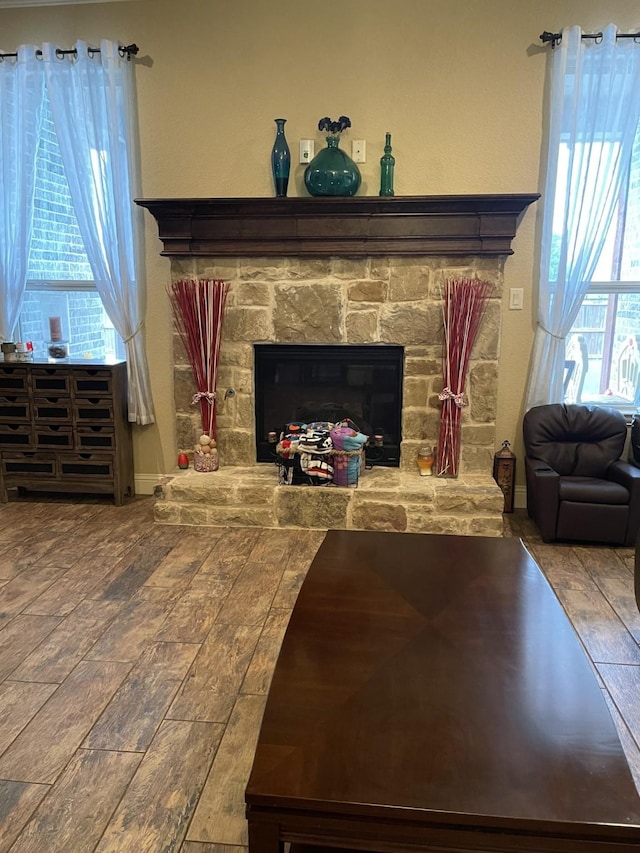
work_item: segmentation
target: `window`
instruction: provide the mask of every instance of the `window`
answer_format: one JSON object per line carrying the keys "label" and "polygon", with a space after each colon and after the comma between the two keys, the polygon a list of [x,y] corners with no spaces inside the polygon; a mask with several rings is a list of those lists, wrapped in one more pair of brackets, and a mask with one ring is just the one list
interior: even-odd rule
{"label": "window", "polygon": [[[634,412],[640,405],[640,125],[636,134],[629,173],[625,177],[605,244],[581,307],[566,341],[566,355],[565,402],[590,402],[614,406],[626,412]],[[557,274],[557,257],[552,256],[552,277]],[[559,156],[566,161],[568,154],[566,146]],[[558,192],[558,199],[562,201],[564,193]]]}
{"label": "window", "polygon": [[557,402],[590,402],[617,407],[628,414],[637,408],[640,361],[638,353],[640,286],[638,247],[640,152],[638,129],[640,114],[640,50],[632,34],[619,32],[614,23],[595,33],[583,33],[578,25],[565,28],[551,55],[548,140],[541,234],[541,252],[536,331],[531,359],[525,408]]}
{"label": "window", "polygon": [[49,337],[49,317],[61,317],[63,339],[69,341],[70,357],[95,358],[124,358],[124,348],[121,340],[107,316],[93,281],[91,270],[72,204],[48,101],[45,93],[41,132],[37,154],[34,217],[28,269],[28,280],[19,322],[20,340],[33,342],[35,358],[46,358],[46,342]]}

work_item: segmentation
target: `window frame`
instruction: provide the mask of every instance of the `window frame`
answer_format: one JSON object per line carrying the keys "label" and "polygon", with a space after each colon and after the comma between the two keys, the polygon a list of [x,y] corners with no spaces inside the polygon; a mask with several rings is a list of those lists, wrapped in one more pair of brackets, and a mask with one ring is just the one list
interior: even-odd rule
{"label": "window frame", "polygon": [[[622,274],[622,272],[630,194],[633,188],[632,179],[634,171],[638,181],[640,181],[640,157],[635,160],[635,169],[633,153],[630,163],[621,185],[618,197],[618,206],[611,224],[613,243],[611,261],[612,273]],[[640,300],[640,268],[637,279],[601,278],[581,283],[587,286],[583,302],[589,295],[598,294],[609,296],[627,296],[636,294]],[[608,364],[606,375],[610,380],[614,356],[616,316],[610,317],[608,307],[604,327],[603,361]],[[640,411],[640,405],[633,400],[628,402],[586,399],[583,403],[603,406],[608,405],[621,411],[629,421],[635,413]],[[639,116],[633,150],[640,149],[640,118]],[[603,368],[601,366],[599,396],[605,398],[607,393],[602,387]],[[640,327],[636,336],[640,344]],[[549,260],[551,274],[552,256]],[[568,342],[572,330],[567,335]]]}

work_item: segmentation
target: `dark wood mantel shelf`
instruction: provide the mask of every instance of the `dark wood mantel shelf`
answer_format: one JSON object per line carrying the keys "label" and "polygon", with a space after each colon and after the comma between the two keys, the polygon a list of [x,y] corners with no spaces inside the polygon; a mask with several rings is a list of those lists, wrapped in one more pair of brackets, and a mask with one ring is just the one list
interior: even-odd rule
{"label": "dark wood mantel shelf", "polygon": [[136,203],[148,209],[157,221],[164,256],[258,257],[279,256],[335,256],[512,255],[511,241],[528,206],[539,198],[539,194],[472,195],[329,198],[245,198],[137,199]]}

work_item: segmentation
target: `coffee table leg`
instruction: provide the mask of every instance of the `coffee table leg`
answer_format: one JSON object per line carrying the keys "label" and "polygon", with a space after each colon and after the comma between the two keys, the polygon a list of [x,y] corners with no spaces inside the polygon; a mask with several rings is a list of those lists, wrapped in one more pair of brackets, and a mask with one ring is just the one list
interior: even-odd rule
{"label": "coffee table leg", "polygon": [[266,822],[258,820],[252,820],[250,813],[248,814],[248,849],[249,853],[283,853],[284,848],[279,833],[279,824],[276,822]]}

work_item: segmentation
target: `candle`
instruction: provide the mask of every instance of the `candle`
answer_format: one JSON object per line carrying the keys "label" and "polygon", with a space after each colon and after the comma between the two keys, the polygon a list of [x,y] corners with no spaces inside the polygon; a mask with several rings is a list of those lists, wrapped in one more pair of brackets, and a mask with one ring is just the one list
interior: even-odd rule
{"label": "candle", "polygon": [[49,317],[50,337],[50,341],[62,341],[61,317]]}

